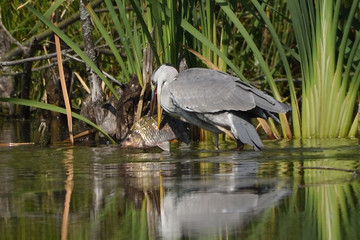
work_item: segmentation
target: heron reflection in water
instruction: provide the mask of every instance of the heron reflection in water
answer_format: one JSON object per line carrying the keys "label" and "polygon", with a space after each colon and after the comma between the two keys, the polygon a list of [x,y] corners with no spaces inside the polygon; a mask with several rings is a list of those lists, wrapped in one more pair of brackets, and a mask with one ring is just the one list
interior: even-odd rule
{"label": "heron reflection in water", "polygon": [[179,73],[174,67],[168,64],[164,64],[155,69],[151,77],[152,84],[152,88],[157,91],[157,100],[165,111],[178,116],[190,123],[206,130],[210,131],[213,135],[215,146],[218,150],[218,134],[224,132],[236,141],[238,150],[243,148],[245,144],[249,144],[256,150],[260,150],[264,147],[259,136],[251,122],[251,118],[257,117],[265,119],[270,117],[279,122],[274,113],[285,113],[291,110],[290,106],[280,102],[249,84],[241,81],[237,78],[225,73],[214,70],[202,68],[190,68]]}

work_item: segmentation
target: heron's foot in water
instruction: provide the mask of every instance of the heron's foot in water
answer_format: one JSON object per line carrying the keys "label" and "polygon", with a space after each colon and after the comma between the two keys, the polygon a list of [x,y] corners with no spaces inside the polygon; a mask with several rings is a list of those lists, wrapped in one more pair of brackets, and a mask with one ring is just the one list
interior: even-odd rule
{"label": "heron's foot in water", "polygon": [[237,143],[237,145],[236,150],[239,151],[240,151],[244,149],[244,143],[242,143],[242,142],[238,140]]}
{"label": "heron's foot in water", "polygon": [[218,134],[214,133],[212,133],[215,147],[215,150],[219,150],[218,138]]}

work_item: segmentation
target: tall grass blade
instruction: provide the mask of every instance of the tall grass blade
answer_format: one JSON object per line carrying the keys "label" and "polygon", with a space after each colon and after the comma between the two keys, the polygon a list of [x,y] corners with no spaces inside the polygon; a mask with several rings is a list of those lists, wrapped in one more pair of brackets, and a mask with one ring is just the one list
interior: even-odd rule
{"label": "tall grass blade", "polygon": [[286,56],[284,47],[283,46],[273,26],[273,25],[265,12],[257,0],[252,0],[252,2],[258,11],[260,15],[264,21],[267,27],[267,28],[271,34],[273,41],[274,41],[283,64],[288,82],[290,93],[291,103],[292,109],[293,131],[295,138],[300,138],[301,136],[300,113],[300,112],[296,96],[295,85],[294,87],[293,79],[289,63]]}
{"label": "tall grass blade", "polygon": [[104,82],[114,96],[118,99],[119,99],[119,97],[116,92],[115,90],[107,79],[106,77],[91,59],[82,51],[78,45],[71,40],[68,36],[52,23],[41,13],[32,6],[29,3],[25,6],[37,17],[47,26],[55,33],[75,52],[79,55],[81,59],[85,61]]}
{"label": "tall grass blade", "polygon": [[201,42],[208,47],[226,62],[231,69],[238,75],[240,79],[247,82],[247,80],[245,77],[239,70],[232,62],[229,58],[226,57],[224,53],[223,53],[210,41],[201,33],[188,22],[187,21],[183,19],[181,22],[181,26],[188,32],[196,38]]}
{"label": "tall grass blade", "polygon": [[[54,13],[63,2],[65,2],[65,0],[58,0],[54,1],[50,7],[44,14],[45,17],[48,18],[50,17],[52,13]],[[36,32],[41,25],[41,22],[38,22],[32,29],[29,33],[29,35],[31,35]]]}
{"label": "tall grass blade", "polygon": [[86,7],[93,21],[104,39],[112,52],[114,55],[121,68],[121,71],[123,72],[123,76],[127,79],[125,80],[128,81],[130,80],[130,74],[127,67],[126,67],[124,62],[117,48],[114,43],[114,40],[110,37],[105,28],[89,4],[87,4]]}
{"label": "tall grass blade", "polygon": [[124,47],[125,52],[127,57],[127,59],[126,63],[128,64],[129,72],[131,74],[135,72],[136,72],[136,63],[133,57],[131,49],[127,40],[127,36],[126,36],[117,14],[115,10],[115,8],[111,1],[112,0],[105,0],[106,5],[116,30],[120,37],[121,41],[121,43]]}
{"label": "tall grass blade", "polygon": [[[302,83],[302,137],[307,138],[344,137],[350,135],[355,116],[354,111],[357,93],[360,79],[358,77],[360,65],[354,63],[354,57],[359,45],[359,30],[353,28],[356,35],[354,42],[349,37],[349,32],[353,25],[353,20],[359,17],[355,14],[358,9],[359,0],[353,0],[346,18],[339,20],[343,1],[328,1],[324,0],[310,1],[303,1],[289,0],[288,5],[291,16],[299,52],[303,82]],[[350,42],[354,43],[350,53],[345,50]],[[349,77],[351,71],[355,72],[354,77]]]}
{"label": "tall grass blade", "polygon": [[129,39],[128,41],[131,43],[132,47],[132,51],[131,55],[134,59],[134,65],[139,67],[135,68],[135,72],[141,85],[143,85],[141,70],[142,62],[142,46],[136,42],[139,40],[136,36],[137,32],[137,29],[131,26],[129,15],[126,11],[126,5],[124,1],[120,0],[115,0],[116,4],[119,11],[119,13],[120,17],[125,28],[125,36]]}
{"label": "tall grass blade", "polygon": [[[254,41],[246,30],[242,23],[239,20],[235,14],[231,9],[228,3],[221,0],[215,0],[220,5],[221,9],[225,12],[228,17],[234,24],[242,35],[245,40],[250,47],[261,68],[265,75],[274,96],[277,100],[282,101],[277,87],[271,73],[261,53],[257,47]],[[289,125],[285,115],[281,113],[280,120],[284,137],[291,138],[291,133],[287,130],[289,129]]]}
{"label": "tall grass blade", "polygon": [[[53,105],[41,102],[39,102],[32,100],[13,98],[0,98],[0,101],[5,102],[21,105],[26,106],[52,111],[64,114],[67,114],[66,109]],[[84,122],[91,126],[103,134],[112,144],[116,143],[111,137],[94,123],[86,118],[74,112],[71,112],[72,117]]]}
{"label": "tall grass blade", "polygon": [[[151,20],[152,20],[151,16],[150,11],[147,12],[148,18],[148,25],[147,25],[142,13],[137,5],[134,0],[130,0],[130,2],[137,17],[138,22],[139,21],[142,28],[142,30],[145,35],[147,40],[150,45],[151,48],[154,53],[157,53],[155,44],[150,32],[151,28],[152,30],[152,25]],[[158,66],[160,64],[160,60],[159,59],[158,54],[154,54],[155,59]]]}
{"label": "tall grass blade", "polygon": [[191,48],[184,45],[182,45],[186,50],[193,54],[198,58],[205,64],[206,64],[208,68],[213,69],[219,71],[220,71],[220,68],[218,67],[204,56],[202,55],[198,52],[193,49],[191,49]]}

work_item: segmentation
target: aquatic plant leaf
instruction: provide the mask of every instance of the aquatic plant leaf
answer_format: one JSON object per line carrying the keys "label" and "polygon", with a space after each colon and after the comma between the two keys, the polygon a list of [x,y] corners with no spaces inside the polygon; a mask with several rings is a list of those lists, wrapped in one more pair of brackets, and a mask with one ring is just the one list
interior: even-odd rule
{"label": "aquatic plant leaf", "polygon": [[119,97],[114,89],[106,77],[102,72],[96,65],[81,49],[76,43],[71,40],[69,36],[68,36],[50,21],[41,13],[32,6],[29,3],[25,6],[37,17],[45,24],[56,34],[75,52],[85,61],[104,82],[109,89],[116,98],[119,99]]}
{"label": "aquatic plant leaf", "polygon": [[[252,0],[252,2],[258,11],[263,20],[266,24],[267,28],[271,34],[272,38],[276,45],[283,64],[288,82],[290,93],[292,112],[293,129],[295,137],[297,138],[301,137],[300,113],[296,95],[295,87],[293,81],[292,73],[291,72],[289,63],[285,54],[285,50],[270,20],[258,1],[256,0]],[[290,136],[288,130],[287,131],[287,135]]]}
{"label": "aquatic plant leaf", "polygon": [[[300,59],[302,78],[302,134],[302,138],[323,138],[344,137],[354,135],[354,128],[355,109],[360,83],[360,65],[354,61],[355,57],[360,41],[359,29],[354,28],[354,23],[358,18],[356,11],[358,8],[359,0],[354,0],[348,7],[348,13],[342,17],[340,13],[343,6],[343,1],[327,1],[323,0],[311,1],[299,1],[291,0],[286,3],[290,12]],[[349,39],[354,40],[352,46],[349,45]],[[353,29],[352,33],[349,29]]]}
{"label": "aquatic plant leaf", "polygon": [[245,77],[239,70],[231,61],[230,59],[226,57],[224,53],[223,53],[210,41],[200,32],[195,28],[188,22],[184,19],[181,22],[181,26],[187,31],[200,41],[207,46],[227,63],[230,68],[237,74],[240,79],[247,82],[247,80]]}
{"label": "aquatic plant leaf", "polygon": [[[65,114],[66,114],[66,109],[64,108],[49,104],[32,100],[13,98],[0,98],[0,101],[5,102],[26,106],[43,109],[60,113]],[[114,144],[115,142],[112,138],[97,125],[91,121],[84,117],[74,112],[71,112],[72,116],[73,117],[86,123],[93,127],[104,135],[110,142]]]}
{"label": "aquatic plant leaf", "polygon": [[[50,17],[53,12],[55,12],[58,7],[64,2],[66,1],[64,0],[55,0],[50,7],[44,14],[45,17],[48,18]],[[41,22],[37,22],[36,24],[29,33],[29,35],[31,35],[36,32],[41,25]]]}
{"label": "aquatic plant leaf", "polygon": [[101,35],[105,40],[111,51],[114,55],[121,68],[124,73],[123,75],[128,78],[126,80],[127,82],[130,78],[130,74],[127,67],[125,65],[124,61],[120,55],[120,54],[117,48],[114,43],[114,41],[110,36],[101,21],[95,13],[89,4],[87,4],[86,7],[88,11],[90,14],[91,18],[95,24],[95,25],[101,34]]}
{"label": "aquatic plant leaf", "polygon": [[[247,31],[243,24],[240,21],[230,7],[228,3],[220,0],[215,1],[220,5],[221,9],[225,12],[228,17],[234,24],[241,34],[244,39],[251,49],[261,68],[272,91],[274,98],[280,101],[282,100],[278,89],[276,85],[270,70],[259,49],[256,45],[253,39]],[[280,115],[280,119],[282,130],[284,137],[288,138],[292,138],[292,134],[288,131],[289,129],[289,125],[285,115]]]}

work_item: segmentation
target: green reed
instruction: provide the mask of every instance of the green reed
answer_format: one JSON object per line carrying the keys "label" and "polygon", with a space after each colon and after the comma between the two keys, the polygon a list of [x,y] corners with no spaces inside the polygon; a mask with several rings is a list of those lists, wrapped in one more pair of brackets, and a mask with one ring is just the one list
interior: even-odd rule
{"label": "green reed", "polygon": [[[177,66],[182,53],[190,66],[211,65],[223,71],[229,71],[245,81],[259,75],[264,75],[264,81],[270,88],[274,97],[279,100],[283,100],[284,91],[275,80],[275,76],[284,76],[288,79],[286,85],[293,110],[291,114],[292,133],[285,115],[280,115],[283,136],[301,138],[355,136],[357,129],[357,118],[354,112],[360,81],[360,67],[358,59],[358,48],[360,41],[360,34],[356,25],[359,17],[357,12],[359,0],[348,3],[344,1],[288,1],[285,5],[282,1],[262,2],[255,0],[229,1],[221,0],[211,1],[145,0],[141,1],[129,0],[104,1],[106,12],[96,13],[91,7],[87,7],[96,28],[94,35],[109,48],[115,61],[101,64],[101,66],[112,70],[120,82],[127,82],[132,74],[136,75],[142,85],[143,49],[150,46],[154,54],[154,66],[167,62]],[[98,74],[112,94],[117,96],[114,87],[95,64],[91,62],[81,50],[81,40],[73,36],[74,28],[68,28],[66,34],[51,23],[47,17],[59,7],[67,3],[62,0],[57,0],[51,5],[43,5],[41,12],[37,9],[41,5],[28,3],[27,8],[49,28],[53,31]],[[298,73],[292,67],[297,64],[289,63],[289,55],[300,62],[302,84],[301,95],[296,91],[292,77]],[[32,34],[42,27],[39,23],[29,27],[30,20],[26,19],[19,25],[26,26]],[[14,35],[18,35],[20,26],[12,25]],[[296,38],[296,49],[290,46]],[[297,103],[300,96],[302,100],[301,104]],[[270,120],[273,130],[275,125]]]}
{"label": "green reed", "polygon": [[352,39],[349,34],[353,21],[356,17],[355,13],[358,8],[359,0],[353,1],[347,16],[340,17],[343,1],[327,1],[323,0],[313,1],[297,1],[293,0],[288,2],[288,7],[290,11],[299,53],[302,73],[302,137],[307,138],[314,138],[355,136],[354,127],[350,133],[351,124],[355,121],[354,109],[360,82],[360,65],[355,59],[355,55],[358,50],[360,37],[359,30],[354,28],[355,34],[355,39]]}

